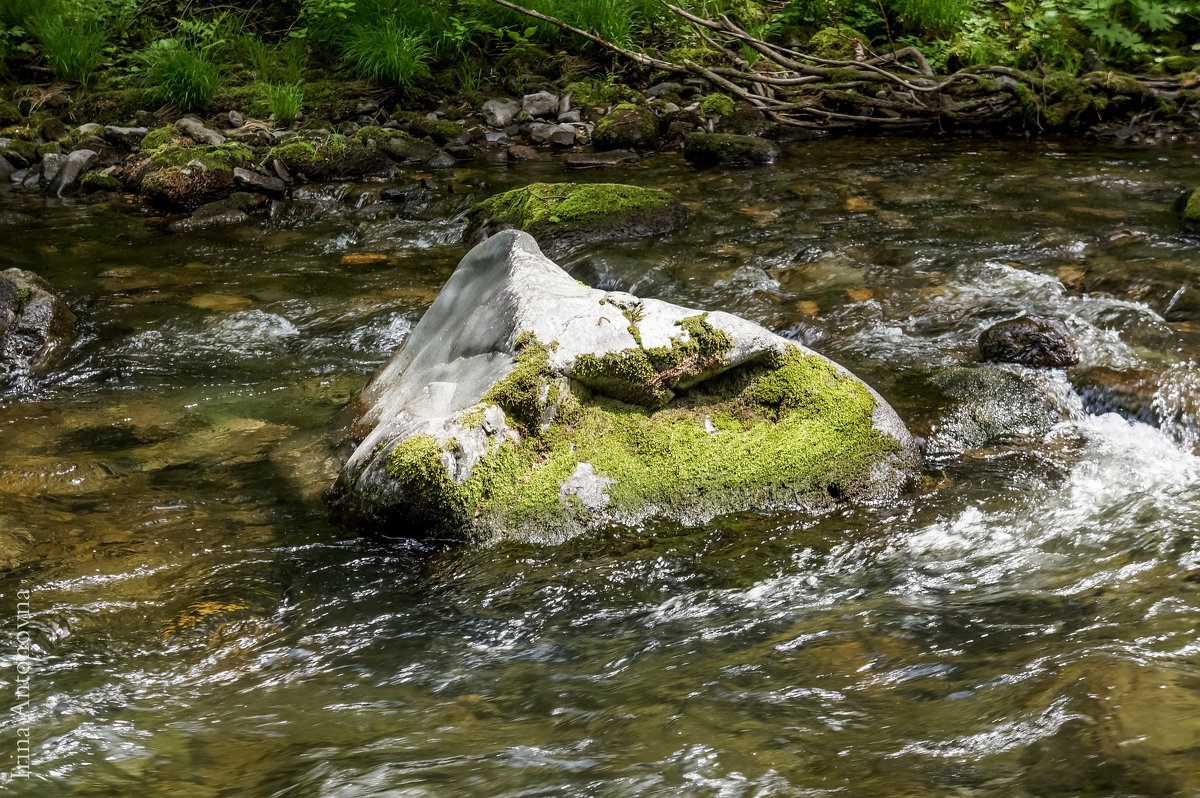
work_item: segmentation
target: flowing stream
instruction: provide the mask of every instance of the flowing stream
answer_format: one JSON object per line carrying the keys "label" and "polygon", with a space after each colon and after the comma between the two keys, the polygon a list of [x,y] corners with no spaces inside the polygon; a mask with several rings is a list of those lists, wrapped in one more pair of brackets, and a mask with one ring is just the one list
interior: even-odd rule
{"label": "flowing stream", "polygon": [[[559,164],[481,164],[455,171],[397,176],[411,191],[404,204],[378,202],[381,184],[311,187],[251,226],[174,236],[135,203],[49,206],[29,193],[0,194],[0,265],[34,269],[65,295],[80,316],[83,335],[59,370],[0,393],[0,788],[16,796],[354,797],[481,796],[1198,796],[1200,782],[1200,241],[1180,235],[1169,206],[1185,185],[1200,185],[1197,149],[1075,149],[1051,142],[840,140],[795,145],[773,168],[699,171],[666,154],[620,172],[567,173]],[[346,403],[412,329],[462,255],[460,212],[485,195],[535,180],[614,180],[670,190],[694,211],[687,228],[667,238],[593,247],[562,262],[587,284],[741,314],[827,353],[874,385],[929,444],[924,488],[893,506],[720,518],[701,528],[616,529],[556,546],[431,547],[363,538],[328,523],[320,494],[331,478]],[[977,334],[992,322],[1030,312],[1066,318],[1083,358],[1071,372],[978,365]],[[17,649],[19,591],[30,591],[29,648]],[[33,753],[29,778],[10,774],[24,734]],[[29,704],[17,706],[17,667],[29,669]],[[1142,384],[1135,402],[1112,386]]]}

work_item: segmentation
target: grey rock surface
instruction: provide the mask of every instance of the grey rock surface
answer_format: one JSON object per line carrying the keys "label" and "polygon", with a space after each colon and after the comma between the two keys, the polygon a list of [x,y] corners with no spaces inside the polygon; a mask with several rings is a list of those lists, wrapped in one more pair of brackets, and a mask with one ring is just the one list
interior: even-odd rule
{"label": "grey rock surface", "polygon": [[69,154],[47,186],[46,193],[55,196],[61,196],[68,191],[75,188],[80,177],[96,162],[98,155],[95,151],[86,149],[76,150]]}
{"label": "grey rock surface", "polygon": [[510,125],[521,110],[521,104],[514,100],[508,99],[499,100],[493,99],[484,103],[481,109],[485,122],[492,128],[502,129]]}
{"label": "grey rock surface", "polygon": [[[706,396],[708,381],[727,373],[729,382],[773,374],[781,358],[800,357],[855,385],[869,397],[861,423],[868,432],[890,442],[891,450],[872,459],[869,472],[819,491],[821,503],[836,497],[892,498],[910,481],[921,460],[917,444],[895,412],[881,397],[838,365],[751,322],[723,312],[703,313],[675,304],[582,286],[546,257],[529,234],[509,229],[493,236],[468,253],[405,343],[377,373],[355,402],[359,415],[349,434],[356,446],[331,493],[335,513],[345,521],[402,537],[435,533],[471,540],[491,540],[500,535],[551,542],[609,522],[635,523],[652,516],[667,516],[691,523],[725,512],[809,504],[813,485],[757,485],[740,492],[696,492],[687,484],[667,486],[678,495],[652,502],[616,504],[623,474],[603,471],[588,459],[573,463],[553,488],[558,504],[537,517],[520,516],[510,505],[488,504],[486,491],[477,506],[457,506],[453,491],[522,442],[551,428],[575,401],[583,408],[617,405],[641,417],[684,412],[690,429],[700,422],[696,396]],[[598,358],[616,358],[699,345],[699,328],[727,343],[711,354],[695,353],[654,374],[657,409],[639,404],[642,385],[593,368]],[[523,387],[538,400],[532,416],[501,407],[493,388],[521,383],[517,359],[531,341],[544,343],[544,384]],[[417,481],[404,476],[403,463],[425,450]],[[723,433],[706,416],[700,429],[710,435]]]}
{"label": "grey rock surface", "polygon": [[198,120],[190,117],[184,117],[176,122],[176,127],[184,134],[197,143],[212,145],[222,144],[227,140],[223,134],[209,128]]}
{"label": "grey rock surface", "polygon": [[533,94],[525,95],[522,100],[521,109],[532,117],[543,117],[556,116],[559,109],[559,97],[547,91],[541,91]]}
{"label": "grey rock surface", "polygon": [[39,276],[31,272],[11,268],[0,272],[0,379],[8,380],[22,375],[44,371],[54,364],[66,353],[75,337],[76,317],[70,309]]}

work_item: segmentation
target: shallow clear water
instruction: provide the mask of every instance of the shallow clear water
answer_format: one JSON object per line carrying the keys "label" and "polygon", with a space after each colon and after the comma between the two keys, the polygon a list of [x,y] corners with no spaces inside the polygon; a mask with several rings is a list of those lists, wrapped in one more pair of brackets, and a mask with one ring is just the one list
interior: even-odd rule
{"label": "shallow clear water", "polygon": [[[58,372],[11,387],[0,397],[0,695],[0,770],[9,771],[26,728],[33,754],[30,778],[0,777],[12,795],[348,796],[1200,795],[1200,465],[1196,419],[1200,398],[1200,243],[1178,235],[1168,206],[1185,185],[1200,185],[1200,153],[1193,149],[1091,151],[1022,143],[847,140],[798,145],[774,168],[699,172],[666,155],[624,172],[569,174],[558,165],[487,166],[397,179],[432,190],[402,207],[373,201],[381,185],[314,188],[251,228],[175,237],[133,205],[48,207],[29,195],[0,195],[0,264],[35,269],[65,294],[83,320],[83,337]],[[672,190],[695,211],[687,228],[665,239],[599,247],[563,260],[586,283],[742,314],[826,352],[870,381],[930,443],[925,488],[895,506],[721,518],[702,528],[616,529],[554,547],[515,545],[439,550],[363,539],[327,524],[320,495],[332,475],[345,404],[410,330],[461,256],[459,212],[482,195],[537,179],[619,180]],[[1084,359],[1072,375],[989,368],[998,391],[962,388],[981,328],[1025,311],[1067,317]],[[1154,386],[1137,412],[1109,414],[1087,373],[1147,374]],[[31,590],[30,650],[17,650],[19,590]],[[14,714],[17,666],[30,668],[30,703]],[[345,253],[386,254],[387,262],[342,264]]]}

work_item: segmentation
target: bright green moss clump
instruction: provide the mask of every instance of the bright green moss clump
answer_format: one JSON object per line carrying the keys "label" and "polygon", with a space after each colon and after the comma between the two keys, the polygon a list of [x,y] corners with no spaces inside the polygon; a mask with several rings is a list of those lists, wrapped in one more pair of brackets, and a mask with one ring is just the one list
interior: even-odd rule
{"label": "bright green moss clump", "polygon": [[254,154],[247,146],[238,142],[229,142],[218,145],[185,145],[174,139],[149,151],[152,169],[163,169],[173,167],[183,167],[192,162],[197,162],[203,165],[206,170],[213,171],[223,170],[230,171],[235,167],[247,167],[253,162]]}
{"label": "bright green moss clump", "polygon": [[1176,203],[1176,207],[1181,223],[1186,230],[1200,232],[1200,188],[1187,191],[1181,195]]}
{"label": "bright green moss clump", "polygon": [[721,117],[731,115],[734,110],[734,103],[732,99],[726,95],[718,93],[714,93],[707,96],[701,101],[700,110],[707,116]]}
{"label": "bright green moss clump", "polygon": [[168,125],[149,132],[142,138],[140,145],[141,151],[148,152],[154,150],[180,139],[182,135],[174,125]]}
{"label": "bright green moss clump", "polygon": [[496,223],[528,231],[542,224],[554,225],[582,221],[615,214],[670,206],[675,202],[666,192],[619,184],[535,183],[488,198],[473,207],[472,213],[484,215]]}
{"label": "bright green moss clump", "polygon": [[[524,420],[525,433],[520,442],[498,438],[461,485],[449,477],[448,465],[457,454],[457,439],[440,444],[430,436],[417,436],[398,443],[386,460],[387,473],[401,482],[412,499],[445,527],[474,527],[476,531],[551,534],[595,520],[563,488],[582,463],[607,482],[605,517],[636,519],[652,513],[694,518],[749,507],[801,503],[849,494],[866,482],[872,466],[901,446],[872,426],[875,399],[864,385],[817,356],[806,356],[794,346],[774,364],[742,368],[704,384],[687,394],[653,410],[575,387],[544,430],[536,424],[554,400],[546,396],[554,378],[549,366],[551,348],[526,333],[522,337],[513,373],[494,387],[483,403],[494,401]],[[730,345],[699,316],[688,319],[689,341],[681,343],[677,362]],[[636,367],[644,373],[656,374],[647,357]]]}

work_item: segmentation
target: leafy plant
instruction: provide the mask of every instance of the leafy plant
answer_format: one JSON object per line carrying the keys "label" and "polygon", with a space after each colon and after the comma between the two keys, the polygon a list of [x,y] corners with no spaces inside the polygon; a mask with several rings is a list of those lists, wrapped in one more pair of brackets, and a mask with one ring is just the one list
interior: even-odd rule
{"label": "leafy plant", "polygon": [[278,123],[290,123],[303,108],[304,100],[303,85],[298,83],[279,85],[267,84],[264,89],[265,96],[272,118]]}
{"label": "leafy plant", "polygon": [[429,63],[432,52],[424,37],[398,25],[394,20],[388,20],[381,25],[358,25],[351,29],[343,48],[343,52],[358,73],[377,82],[388,83],[407,89],[411,87],[416,79],[430,76]]}
{"label": "leafy plant", "polygon": [[156,42],[143,52],[142,57],[147,66],[147,75],[149,82],[160,90],[168,100],[185,110],[200,110],[210,105],[220,84],[220,70],[210,59],[205,51],[196,49],[179,39],[166,39]]}
{"label": "leafy plant", "polygon": [[106,36],[105,30],[95,18],[79,14],[50,13],[34,16],[30,22],[30,30],[39,43],[45,57],[56,75],[69,80],[73,80],[86,87],[102,58],[102,50]]}

